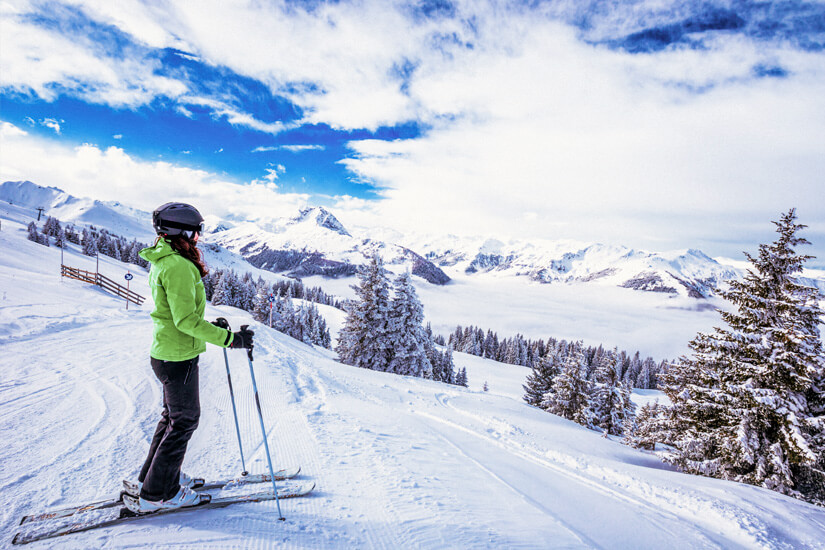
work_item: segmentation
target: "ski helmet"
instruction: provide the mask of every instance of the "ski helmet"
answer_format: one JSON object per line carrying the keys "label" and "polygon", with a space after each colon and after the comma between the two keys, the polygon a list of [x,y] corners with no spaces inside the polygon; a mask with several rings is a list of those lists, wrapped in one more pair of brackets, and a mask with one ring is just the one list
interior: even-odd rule
{"label": "ski helmet", "polygon": [[153,213],[153,226],[157,234],[162,235],[178,235],[185,232],[195,232],[202,233],[203,229],[203,218],[196,208],[188,204],[170,202],[158,207]]}

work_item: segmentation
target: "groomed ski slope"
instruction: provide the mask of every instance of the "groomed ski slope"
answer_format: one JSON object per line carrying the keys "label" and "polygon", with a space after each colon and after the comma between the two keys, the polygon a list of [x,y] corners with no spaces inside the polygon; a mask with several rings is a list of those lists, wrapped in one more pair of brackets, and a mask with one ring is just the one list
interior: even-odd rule
{"label": "groomed ski slope", "polygon": [[[353,368],[334,362],[334,356],[257,325],[255,370],[275,466],[302,465],[302,476],[317,481],[314,496],[281,503],[287,522],[277,522],[274,502],[182,513],[32,544],[36,548],[382,548],[825,548],[825,510],[763,489],[676,473],[655,458],[524,404],[519,397],[525,370],[457,353],[456,365],[468,367],[471,389]],[[22,514],[113,496],[123,477],[136,476],[160,410],[160,388],[148,365],[152,301],[126,311],[122,302],[92,286],[59,278],[59,250],[25,241],[24,226],[4,219],[0,236],[0,365],[0,546],[8,546]],[[185,470],[208,478],[241,472],[222,351],[212,346],[200,359],[202,418],[187,455]],[[266,469],[245,353],[228,350],[248,467],[258,473]],[[247,314],[232,308],[208,306],[207,317],[226,316],[234,327],[252,322]],[[101,257],[101,272],[119,281],[127,266]],[[71,251],[65,263],[93,269],[94,261]],[[145,276],[139,270],[131,288],[148,297]],[[486,379],[490,392],[479,389]]]}

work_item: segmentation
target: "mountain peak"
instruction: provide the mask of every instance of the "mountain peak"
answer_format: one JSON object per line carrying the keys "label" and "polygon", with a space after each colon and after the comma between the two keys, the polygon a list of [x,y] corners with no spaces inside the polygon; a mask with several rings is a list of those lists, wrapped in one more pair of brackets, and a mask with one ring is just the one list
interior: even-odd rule
{"label": "mountain peak", "polygon": [[289,224],[295,224],[311,222],[320,227],[328,229],[345,236],[352,236],[336,217],[331,213],[322,207],[309,207],[301,210],[298,216],[291,220]]}

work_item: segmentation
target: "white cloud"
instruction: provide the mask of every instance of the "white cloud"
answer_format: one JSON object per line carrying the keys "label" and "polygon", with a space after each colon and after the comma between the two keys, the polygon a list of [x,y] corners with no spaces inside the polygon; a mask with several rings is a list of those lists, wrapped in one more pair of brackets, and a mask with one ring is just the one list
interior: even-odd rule
{"label": "white cloud", "polygon": [[59,120],[52,118],[46,118],[39,121],[40,124],[55,131],[56,134],[61,135],[61,128],[60,124],[64,120]]}
{"label": "white cloud", "polygon": [[[724,52],[695,51],[633,56],[584,45],[562,26],[546,22],[526,29],[516,50],[478,53],[455,62],[449,71],[423,75],[411,85],[411,93],[435,111],[459,115],[458,120],[438,125],[419,139],[390,142],[371,140],[351,142],[356,157],[343,162],[361,178],[384,185],[381,218],[387,225],[444,232],[600,240],[654,248],[702,246],[732,254],[755,247],[754,227],[772,229],[769,220],[796,205],[804,222],[825,219],[825,203],[812,199],[821,195],[821,174],[825,172],[825,94],[821,93],[825,80],[819,55],[777,50],[771,53],[799,76],[786,79],[746,80],[747,71],[765,54],[734,39]],[[717,81],[726,74],[736,78],[699,96],[669,83],[676,79],[699,85]],[[506,40],[507,27],[500,29],[499,40]]]}
{"label": "white cloud", "polygon": [[321,145],[280,145],[278,146],[259,146],[250,151],[253,153],[278,151],[282,150],[294,153],[298,153],[308,151],[321,151],[325,150],[325,146]]}
{"label": "white cloud", "polygon": [[5,121],[0,121],[0,138],[11,138],[19,136],[25,136],[29,134],[26,131],[14,125]]}
{"label": "white cloud", "polygon": [[[99,0],[84,4],[89,11],[153,47],[180,47],[208,63],[260,80],[304,109],[305,121],[344,129],[375,128],[414,120],[431,130],[415,140],[352,142],[355,158],[343,161],[359,179],[384,185],[380,207],[342,197],[339,202],[353,217],[443,232],[490,232],[518,236],[565,237],[620,241],[649,247],[717,245],[717,253],[734,255],[754,239],[754,231],[791,206],[799,206],[802,220],[814,227],[825,218],[825,202],[819,201],[821,174],[825,172],[825,70],[821,56],[724,32],[701,48],[632,55],[582,43],[577,31],[542,16],[543,11],[574,17],[578,4],[555,2],[537,10],[509,10],[494,2],[457,1],[458,17],[411,22],[401,3],[378,0],[318,4],[310,10],[266,3],[243,4],[218,0],[149,5],[133,0],[116,5]],[[125,61],[101,56],[84,40],[70,42],[8,16],[11,39],[4,38],[2,83],[53,98],[50,82],[96,82],[86,93],[100,101],[133,104],[162,94],[179,100],[178,111],[192,117],[186,105],[204,106],[229,123],[276,135],[293,126],[259,120],[222,99],[196,97],[180,82],[157,79],[150,59]],[[591,15],[598,24],[585,32],[593,40],[639,31],[639,10],[656,7],[644,25],[681,18],[686,2],[619,3]],[[789,78],[753,80],[752,69],[759,64],[787,69]],[[278,177],[277,166],[257,182],[267,189]],[[282,146],[278,150],[299,152],[298,146]],[[273,151],[276,147],[260,146],[252,152]]]}
{"label": "white cloud", "polygon": [[[286,124],[280,121],[268,123],[257,119],[250,114],[241,112],[229,105],[217,100],[203,97],[190,96],[180,98],[181,102],[188,105],[195,105],[211,109],[214,118],[225,118],[230,124],[250,128],[261,132],[275,135],[280,133],[287,129],[295,127],[295,123]],[[181,107],[184,111],[189,112],[185,107]]]}
{"label": "white cloud", "polygon": [[121,134],[116,134],[111,137],[116,140],[121,140],[123,137],[123,135]]}
{"label": "white cloud", "polygon": [[147,103],[159,95],[175,97],[184,93],[186,89],[182,83],[156,74],[157,61],[148,58],[127,56],[122,58],[110,57],[85,35],[67,36],[52,32],[27,20],[22,14],[33,10],[24,2],[18,13],[5,10],[1,13],[4,45],[0,51],[3,69],[0,73],[0,86],[23,94],[33,94],[52,101],[64,90],[71,89],[87,101],[119,107],[130,107]]}
{"label": "white cloud", "polygon": [[277,189],[277,185],[275,184],[275,180],[279,179],[279,175],[286,173],[286,168],[281,164],[273,165],[275,164],[270,164],[271,168],[265,168],[266,173],[261,180],[254,180],[255,183],[266,185],[267,188],[273,189]]}
{"label": "white cloud", "polygon": [[175,200],[196,204],[202,212],[232,219],[268,219],[274,216],[290,216],[310,198],[306,194],[278,193],[273,186],[260,182],[240,184],[206,171],[179,166],[168,162],[140,160],[115,147],[105,149],[89,144],[74,147],[29,135],[11,123],[1,122],[0,127],[0,148],[3,152],[0,168],[0,181],[26,179],[42,185],[55,186],[77,196],[86,196],[104,200],[115,200],[149,211],[163,203]]}

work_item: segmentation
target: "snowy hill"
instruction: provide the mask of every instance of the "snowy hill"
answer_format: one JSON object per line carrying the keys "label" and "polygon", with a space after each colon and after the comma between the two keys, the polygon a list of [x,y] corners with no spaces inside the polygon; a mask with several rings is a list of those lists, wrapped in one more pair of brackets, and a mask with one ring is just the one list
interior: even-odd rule
{"label": "snowy hill", "polygon": [[19,206],[35,209],[39,207],[44,208],[44,215],[52,216],[64,222],[70,222],[80,225],[93,225],[105,228],[111,232],[129,238],[136,238],[145,242],[154,239],[151,223],[151,214],[122,204],[118,202],[104,201],[75,197],[55,187],[43,187],[28,181],[8,182],[0,183],[0,200]]}
{"label": "snowy hill", "polygon": [[[225,306],[207,307],[207,319],[225,315],[234,327],[247,322],[256,330],[255,370],[275,465],[302,465],[302,478],[315,480],[317,488],[311,497],[281,502],[287,522],[276,522],[275,502],[237,505],[217,510],[193,510],[35,544],[33,548],[322,548],[824,548],[825,510],[761,488],[676,473],[653,455],[635,450],[522,403],[519,389],[527,370],[456,353],[456,364],[468,368],[470,389],[349,367],[336,362],[332,353],[307,346],[253,322],[246,313]],[[95,287],[58,277],[60,250],[25,241],[25,224],[4,213],[0,235],[0,431],[5,443],[0,450],[0,537],[7,546],[23,513],[115,496],[122,478],[136,476],[161,408],[160,387],[148,366],[152,302],[125,310],[123,303]],[[191,442],[184,466],[188,472],[213,477],[238,474],[240,466],[222,351],[211,346],[201,359],[201,423]],[[228,350],[248,467],[255,473],[266,469],[244,354]],[[120,280],[129,266],[102,256],[100,268]],[[148,297],[146,275],[138,272],[131,288]],[[65,252],[73,264],[84,260],[75,249]],[[485,380],[491,391],[479,390]]]}

